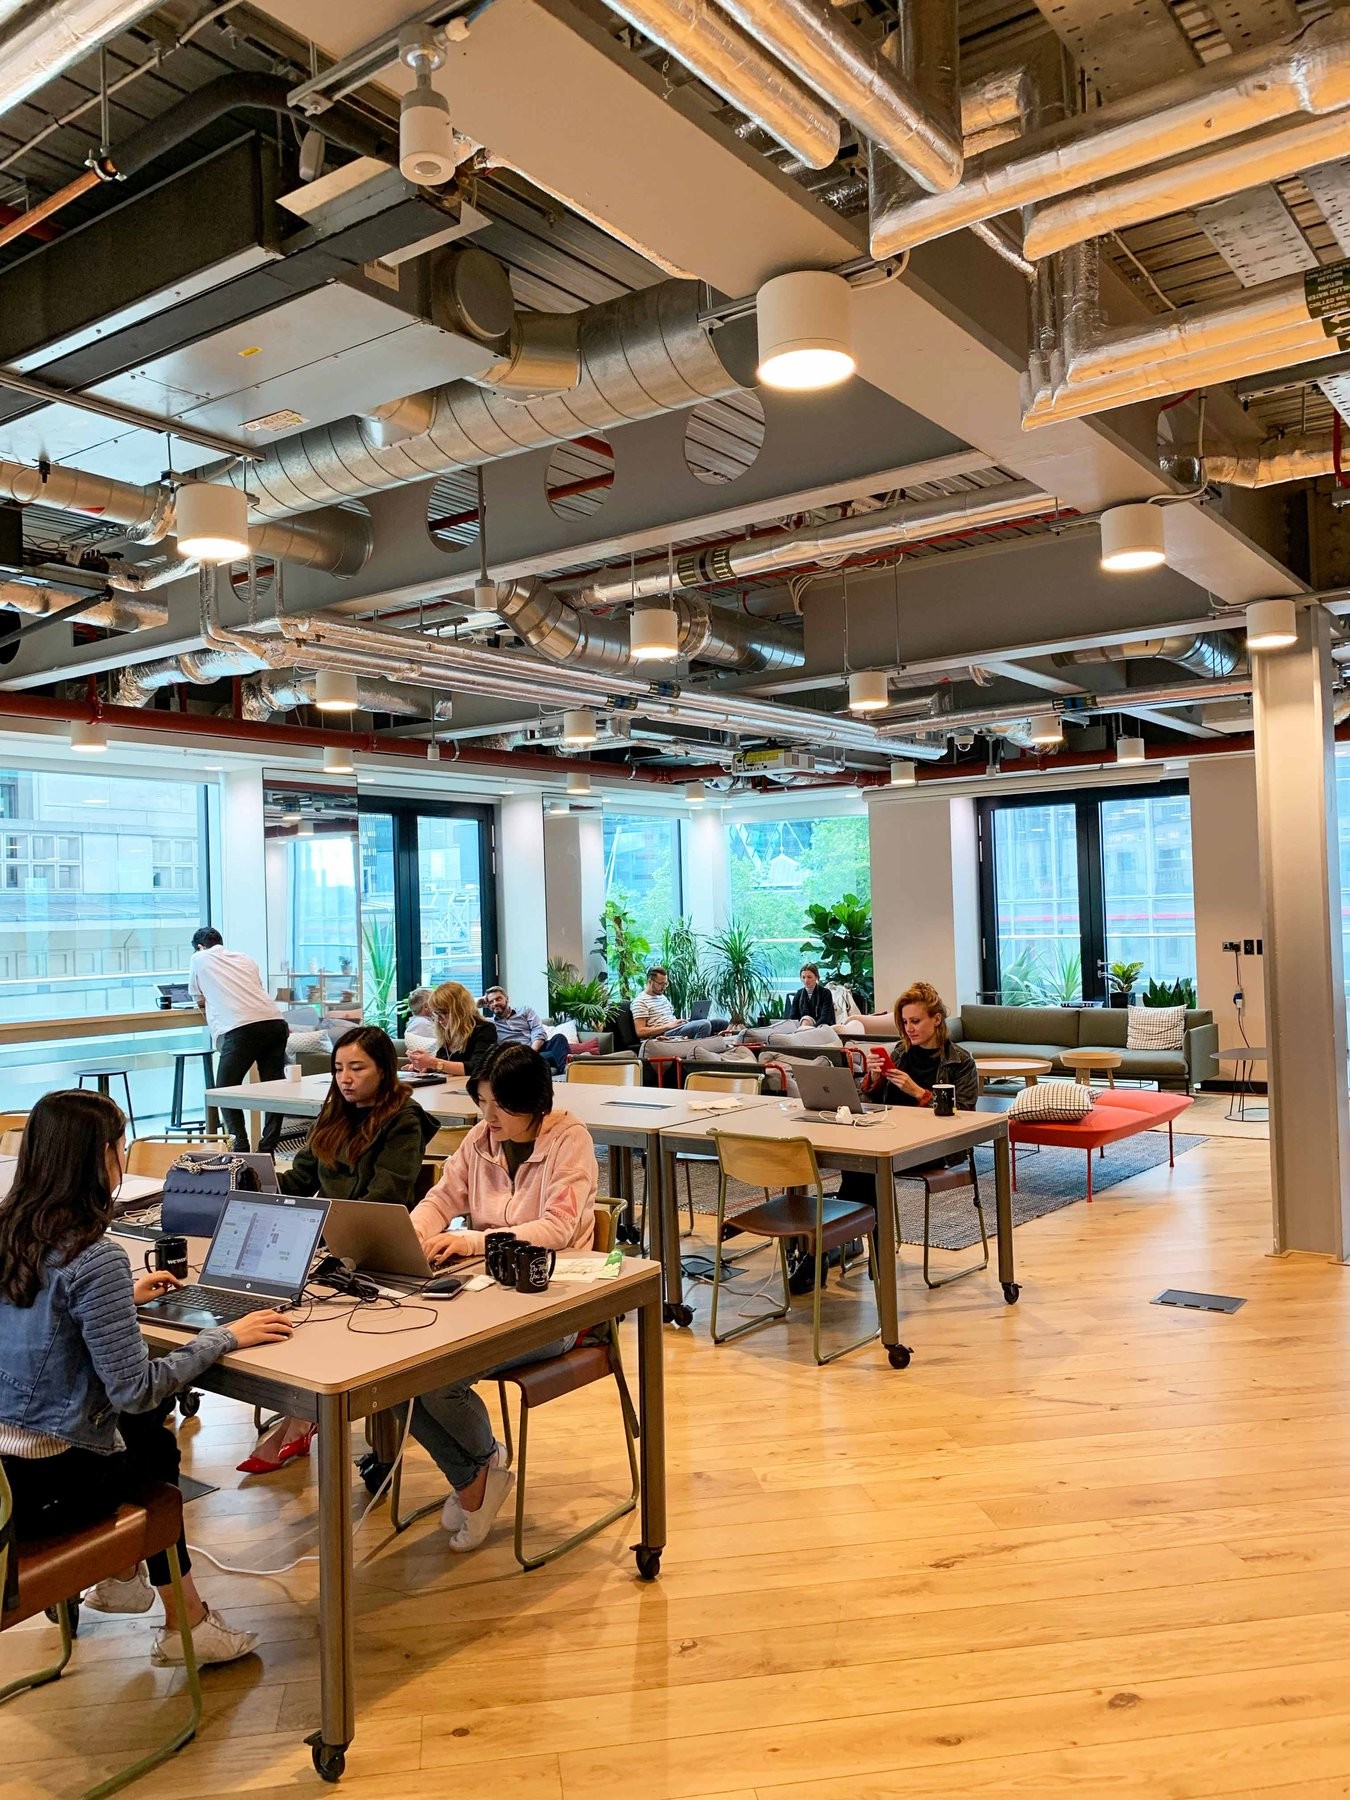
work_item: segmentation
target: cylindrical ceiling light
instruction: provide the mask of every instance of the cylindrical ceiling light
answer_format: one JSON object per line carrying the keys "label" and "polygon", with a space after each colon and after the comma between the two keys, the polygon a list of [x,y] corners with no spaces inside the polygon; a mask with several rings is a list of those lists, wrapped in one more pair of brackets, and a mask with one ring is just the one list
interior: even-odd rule
{"label": "cylindrical ceiling light", "polygon": [[419,22],[409,27],[400,44],[400,58],[415,74],[415,85],[403,95],[400,105],[399,146],[399,169],[404,179],[416,185],[437,186],[449,181],[456,169],[454,136],[447,99],[432,86],[431,77],[445,62],[443,42]]}
{"label": "cylindrical ceiling light", "polygon": [[175,535],[180,555],[208,563],[222,564],[246,559],[250,552],[248,533],[248,497],[242,490],[229,485],[190,480],[177,487],[174,501]]}
{"label": "cylindrical ceiling light", "polygon": [[567,780],[567,793],[572,796],[590,796],[592,789],[591,776],[583,770],[574,770],[569,772]]}
{"label": "cylindrical ceiling light", "polygon": [[72,751],[81,754],[101,754],[108,750],[108,737],[105,729],[99,722],[75,720],[71,722],[69,730],[69,744]]}
{"label": "cylindrical ceiling light", "polygon": [[852,295],[847,282],[837,274],[821,271],[795,271],[772,278],[759,288],[756,300],[758,335],[758,380],[771,387],[796,391],[818,390],[834,386],[853,375],[857,367],[853,347]]}
{"label": "cylindrical ceiling light", "polygon": [[1032,745],[1050,747],[1058,745],[1063,742],[1063,728],[1059,715],[1051,711],[1033,715],[1029,722],[1027,736]]}
{"label": "cylindrical ceiling light", "polygon": [[334,743],[326,746],[324,752],[323,767],[326,774],[346,775],[354,773],[355,766],[349,747],[341,743]]}
{"label": "cylindrical ceiling light", "polygon": [[357,677],[348,671],[326,668],[317,671],[315,687],[315,706],[319,711],[333,713],[351,713],[357,709],[359,702]]}
{"label": "cylindrical ceiling light", "polygon": [[1293,601],[1285,597],[1251,602],[1246,609],[1246,646],[1249,651],[1270,651],[1289,647],[1297,641],[1297,611]]}
{"label": "cylindrical ceiling light", "polygon": [[907,760],[893,761],[890,766],[890,785],[894,787],[906,787],[916,785],[917,779],[917,767],[914,762]]}
{"label": "cylindrical ceiling light", "polygon": [[553,800],[548,809],[549,816],[556,817],[569,817],[569,808],[566,802],[562,800]]}
{"label": "cylindrical ceiling light", "polygon": [[865,713],[883,710],[889,703],[888,674],[883,670],[865,670],[852,673],[848,679],[848,709],[855,713]]}
{"label": "cylindrical ceiling light", "polygon": [[636,661],[669,661],[677,658],[679,651],[679,618],[673,607],[653,606],[632,611],[629,622],[630,652]]}
{"label": "cylindrical ceiling light", "polygon": [[597,737],[596,716],[593,710],[585,708],[564,711],[562,725],[562,742],[569,747],[585,748],[594,744]]}
{"label": "cylindrical ceiling light", "polygon": [[1142,764],[1146,758],[1145,740],[1139,736],[1128,735],[1117,738],[1116,747],[1116,759],[1118,764]]}
{"label": "cylindrical ceiling light", "polygon": [[706,790],[703,782],[693,782],[686,784],[684,790],[684,798],[687,804],[692,807],[698,807],[704,804],[706,797]]}
{"label": "cylindrical ceiling light", "polygon": [[1157,568],[1166,562],[1163,508],[1146,502],[1124,504],[1104,510],[1100,519],[1101,548],[1100,567],[1108,572],[1134,572]]}
{"label": "cylindrical ceiling light", "polygon": [[426,758],[429,763],[438,763],[441,759],[441,745],[434,739],[428,743],[426,751]]}

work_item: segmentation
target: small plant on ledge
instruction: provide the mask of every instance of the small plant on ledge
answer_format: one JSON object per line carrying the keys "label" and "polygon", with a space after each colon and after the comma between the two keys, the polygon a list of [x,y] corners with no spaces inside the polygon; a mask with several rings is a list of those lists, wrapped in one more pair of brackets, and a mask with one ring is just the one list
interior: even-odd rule
{"label": "small plant on ledge", "polygon": [[1115,961],[1108,966],[1107,981],[1111,1005],[1117,1007],[1127,1007],[1136,984],[1143,970],[1142,962]]}

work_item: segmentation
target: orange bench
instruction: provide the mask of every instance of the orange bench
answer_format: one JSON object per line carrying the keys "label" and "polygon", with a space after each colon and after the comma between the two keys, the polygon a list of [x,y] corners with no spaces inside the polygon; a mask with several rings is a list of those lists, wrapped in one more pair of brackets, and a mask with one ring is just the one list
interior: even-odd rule
{"label": "orange bench", "polygon": [[1173,1122],[1193,1103],[1190,1097],[1182,1094],[1122,1089],[1105,1089],[1094,1093],[1093,1111],[1076,1121],[1032,1121],[1008,1120],[1012,1160],[1012,1186],[1016,1188],[1016,1152],[1019,1144],[1082,1149],[1087,1155],[1087,1202],[1092,1202],[1092,1152],[1166,1122],[1168,1127],[1169,1166],[1174,1166]]}

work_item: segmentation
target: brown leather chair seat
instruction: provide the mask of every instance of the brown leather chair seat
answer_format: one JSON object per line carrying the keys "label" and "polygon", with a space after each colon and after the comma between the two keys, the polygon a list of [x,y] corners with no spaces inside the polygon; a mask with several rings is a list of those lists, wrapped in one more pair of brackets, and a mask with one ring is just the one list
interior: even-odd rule
{"label": "brown leather chair seat", "polygon": [[611,1353],[607,1345],[577,1345],[572,1349],[548,1360],[506,1372],[499,1378],[516,1386],[525,1407],[536,1407],[609,1377],[613,1371]]}
{"label": "brown leather chair seat", "polygon": [[[738,1231],[771,1238],[814,1237],[816,1229],[816,1196],[798,1189],[737,1214],[733,1222]],[[823,1210],[823,1248],[828,1251],[876,1230],[876,1215],[873,1206],[826,1199]]]}
{"label": "brown leather chair seat", "polygon": [[955,1167],[944,1163],[929,1165],[904,1171],[902,1178],[924,1180],[931,1195],[954,1191],[972,1186],[972,1176],[968,1161],[965,1157]]}
{"label": "brown leather chair seat", "polygon": [[182,1498],[177,1486],[158,1483],[146,1491],[141,1504],[124,1504],[112,1515],[77,1532],[57,1538],[33,1540],[18,1546],[18,1607],[3,1613],[0,1628],[8,1628],[74,1597],[101,1580],[170,1548],[178,1539],[182,1524]]}

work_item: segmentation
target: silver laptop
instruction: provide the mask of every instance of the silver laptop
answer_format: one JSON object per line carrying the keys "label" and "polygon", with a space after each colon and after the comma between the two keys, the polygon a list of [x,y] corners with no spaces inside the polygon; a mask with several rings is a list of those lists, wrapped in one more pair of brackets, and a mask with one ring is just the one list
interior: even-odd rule
{"label": "silver laptop", "polygon": [[196,1286],[185,1286],[137,1308],[139,1318],[188,1330],[205,1330],[267,1307],[283,1311],[300,1303],[328,1210],[328,1201],[234,1190],[226,1199]]}
{"label": "silver laptop", "polygon": [[336,1199],[331,1201],[323,1237],[330,1252],[353,1263],[357,1270],[379,1276],[393,1276],[420,1283],[432,1277],[433,1271],[408,1213],[400,1204]]}
{"label": "silver laptop", "polygon": [[792,1067],[797,1086],[805,1110],[804,1116],[821,1122],[833,1120],[842,1105],[855,1114],[885,1112],[886,1108],[865,1104],[860,1097],[850,1070],[833,1066],[804,1064]]}

